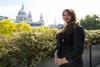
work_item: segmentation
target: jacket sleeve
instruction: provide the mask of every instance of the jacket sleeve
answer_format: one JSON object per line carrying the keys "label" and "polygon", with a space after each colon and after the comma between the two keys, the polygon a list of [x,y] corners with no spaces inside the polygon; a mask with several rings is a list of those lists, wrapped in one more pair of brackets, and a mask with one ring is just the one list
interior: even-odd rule
{"label": "jacket sleeve", "polygon": [[67,62],[71,62],[76,59],[80,56],[82,55],[84,47],[84,42],[85,36],[84,29],[82,27],[78,27],[78,28],[73,29],[73,49],[70,53],[69,51],[69,54],[68,54],[64,57],[69,61]]}
{"label": "jacket sleeve", "polygon": [[58,57],[60,58],[61,56],[60,49],[63,43],[63,35],[61,33],[57,33],[56,38],[56,46],[55,51]]}

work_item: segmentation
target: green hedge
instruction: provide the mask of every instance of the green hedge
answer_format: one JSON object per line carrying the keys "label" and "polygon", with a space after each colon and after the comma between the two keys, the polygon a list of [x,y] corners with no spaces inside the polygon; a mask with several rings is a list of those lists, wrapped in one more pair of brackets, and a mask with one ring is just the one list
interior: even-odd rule
{"label": "green hedge", "polygon": [[50,28],[44,27],[43,26],[40,32],[39,28],[35,29],[31,32],[20,32],[14,33],[11,37],[2,39],[0,42],[0,63],[1,67],[25,67],[25,66],[27,67],[27,64],[30,67],[35,67],[35,65],[46,60],[52,56],[53,56],[54,50],[53,50],[55,47],[55,37],[57,30],[57,29]]}
{"label": "green hedge", "polygon": [[85,47],[89,47],[89,44],[90,46],[93,42],[95,46],[96,45],[100,44],[100,30],[85,30]]}
{"label": "green hedge", "polygon": [[[34,28],[32,32],[27,32],[29,31],[25,32],[24,31],[22,32],[18,32],[14,33],[11,37],[8,37],[0,36],[0,67],[28,67],[26,66],[32,67],[36,67],[34,66],[41,62],[43,62],[52,57],[53,57],[54,51],[54,50],[56,43],[55,37],[58,30],[59,29],[54,28],[42,27],[37,27],[39,28]],[[87,35],[88,32],[89,36],[86,36],[86,38],[85,43],[85,47],[86,47],[92,43],[89,42],[95,41],[97,45],[99,42],[100,44],[100,30],[96,31],[92,30],[93,31],[86,31],[86,35]]]}

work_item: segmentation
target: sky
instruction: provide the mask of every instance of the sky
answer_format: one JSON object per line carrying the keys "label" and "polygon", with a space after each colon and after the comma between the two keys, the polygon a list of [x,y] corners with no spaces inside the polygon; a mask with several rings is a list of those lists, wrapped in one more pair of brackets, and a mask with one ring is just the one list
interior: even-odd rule
{"label": "sky", "polygon": [[64,23],[63,19],[62,18],[62,13],[64,9],[73,9],[75,12],[78,20],[85,17],[85,16],[89,14],[89,15],[98,14],[96,15],[100,16],[100,6],[99,8],[100,4],[100,0],[0,0],[0,16],[5,16],[9,17],[13,19],[16,19],[16,17],[18,13],[22,6],[23,3],[26,13],[30,13],[28,12],[31,11],[32,17],[32,18],[34,22],[39,20],[40,14],[42,13],[44,21],[46,25],[51,24],[55,24],[55,23],[59,24],[60,23]]}

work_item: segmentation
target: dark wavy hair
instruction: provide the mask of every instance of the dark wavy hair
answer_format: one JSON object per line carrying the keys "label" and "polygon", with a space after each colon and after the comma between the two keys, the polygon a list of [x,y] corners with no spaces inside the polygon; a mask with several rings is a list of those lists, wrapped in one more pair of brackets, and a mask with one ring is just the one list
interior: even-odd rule
{"label": "dark wavy hair", "polygon": [[65,9],[62,14],[62,16],[64,16],[64,12],[67,12],[70,16],[71,14],[71,20],[69,22],[71,23],[67,25],[61,29],[60,33],[63,33],[68,31],[73,27],[77,27],[78,25],[78,23],[76,23],[76,15],[74,11],[75,10],[69,9]]}

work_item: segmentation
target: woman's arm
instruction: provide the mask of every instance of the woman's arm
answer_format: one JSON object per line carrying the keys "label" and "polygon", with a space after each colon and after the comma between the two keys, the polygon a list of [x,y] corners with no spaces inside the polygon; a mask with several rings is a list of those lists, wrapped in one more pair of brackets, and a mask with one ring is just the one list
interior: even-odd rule
{"label": "woman's arm", "polygon": [[56,45],[55,52],[60,59],[61,56],[60,49],[63,43],[63,37],[62,33],[57,33],[56,38]]}
{"label": "woman's arm", "polygon": [[74,47],[73,45],[74,50],[72,51],[67,55],[66,56],[65,58],[69,61],[67,62],[70,62],[76,59],[80,56],[82,55],[84,47],[84,43],[85,37],[84,29],[81,27],[77,27],[79,28],[75,28],[73,31],[73,43]]}

